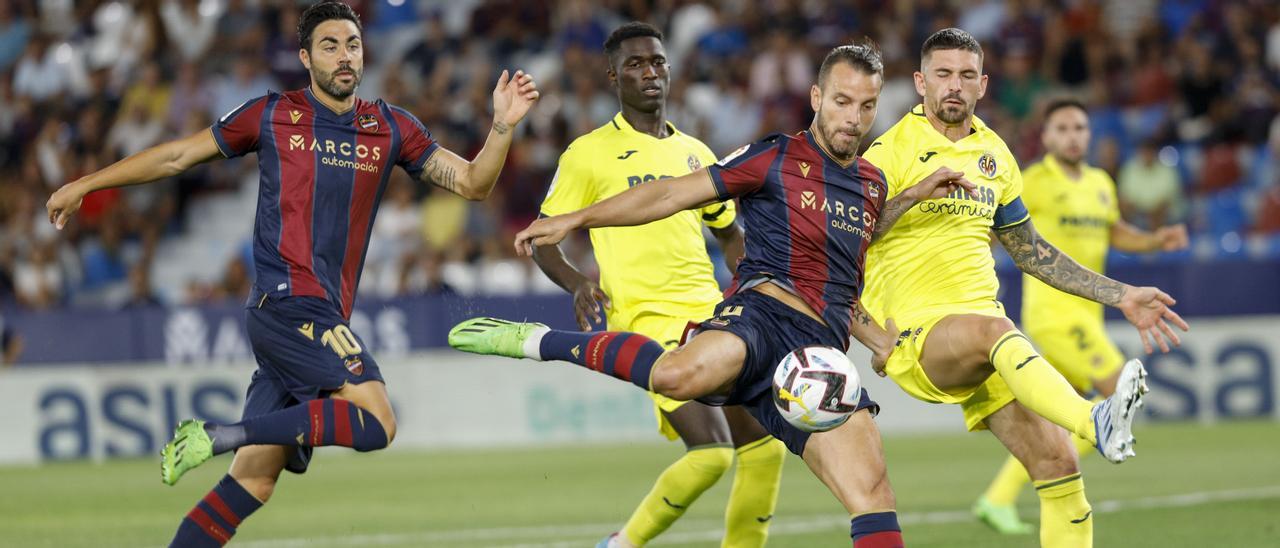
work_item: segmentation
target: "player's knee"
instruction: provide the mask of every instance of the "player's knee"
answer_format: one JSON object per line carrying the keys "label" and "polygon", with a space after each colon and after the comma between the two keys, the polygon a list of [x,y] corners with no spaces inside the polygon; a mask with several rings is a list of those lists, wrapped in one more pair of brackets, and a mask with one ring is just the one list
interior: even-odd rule
{"label": "player's knee", "polygon": [[693,384],[695,377],[695,368],[688,366],[682,362],[674,360],[664,360],[655,366],[651,374],[650,385],[652,391],[677,400],[690,400],[700,396]]}
{"label": "player's knee", "polygon": [[269,500],[273,493],[277,482],[277,477],[271,476],[254,476],[256,477],[234,478],[244,489],[261,502],[265,503]]}
{"label": "player's knee", "polygon": [[389,413],[379,414],[370,413],[371,419],[365,426],[361,439],[355,441],[359,444],[354,447],[357,451],[364,452],[384,449],[389,446],[396,434],[396,422],[393,414]]}
{"label": "player's knee", "polygon": [[992,317],[983,322],[981,337],[986,342],[985,346],[989,349],[997,343],[1002,336],[1011,331],[1016,330],[1016,327],[1010,319],[1003,317]]}
{"label": "player's knee", "polygon": [[1025,463],[1029,474],[1033,479],[1042,480],[1059,478],[1079,472],[1078,457],[1074,447],[1069,443],[1054,445],[1034,456],[1033,462]]}
{"label": "player's knee", "polygon": [[691,450],[687,452],[684,458],[692,465],[708,475],[721,476],[734,464],[734,450],[728,447],[710,447]]}

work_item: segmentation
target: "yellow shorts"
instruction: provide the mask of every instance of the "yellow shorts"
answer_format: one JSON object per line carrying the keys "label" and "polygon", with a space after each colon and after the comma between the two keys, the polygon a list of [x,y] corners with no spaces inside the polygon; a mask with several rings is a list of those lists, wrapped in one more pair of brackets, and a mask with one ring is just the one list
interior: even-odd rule
{"label": "yellow shorts", "polygon": [[943,307],[935,307],[893,318],[903,335],[899,339],[898,344],[886,364],[886,372],[905,392],[918,399],[932,403],[958,404],[962,406],[966,427],[971,431],[985,429],[984,419],[1014,400],[1012,393],[1000,375],[994,374],[979,386],[956,393],[946,393],[932,384],[919,361],[926,340],[932,328],[946,316],[961,314],[974,314],[998,317],[1006,317],[1002,304],[998,300]]}
{"label": "yellow shorts", "polygon": [[1094,381],[1108,378],[1123,366],[1125,359],[1123,355],[1106,334],[1103,323],[1096,318],[1073,319],[1069,318],[1055,319],[1052,326],[1028,328],[1026,332],[1044,357],[1081,393],[1092,391]]}
{"label": "yellow shorts", "polygon": [[[668,351],[677,347],[689,322],[694,320],[649,313],[642,313],[635,317],[623,319],[611,318],[609,329],[615,331],[626,331],[642,334],[660,343]],[[673,412],[684,405],[686,401],[675,400],[650,391],[649,396],[654,400],[656,417],[659,431],[668,439],[673,441],[679,439],[679,435],[663,414]],[[706,318],[713,314],[713,310],[707,310]]]}

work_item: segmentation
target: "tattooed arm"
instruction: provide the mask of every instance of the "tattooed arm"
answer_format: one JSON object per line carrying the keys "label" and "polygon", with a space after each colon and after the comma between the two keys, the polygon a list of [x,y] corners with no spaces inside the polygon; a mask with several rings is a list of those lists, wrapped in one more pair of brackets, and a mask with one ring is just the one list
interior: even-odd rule
{"label": "tattooed arm", "polygon": [[436,185],[470,200],[483,200],[489,195],[505,162],[508,151],[513,139],[514,126],[522,120],[539,96],[536,85],[531,76],[518,70],[510,79],[507,71],[503,71],[493,92],[494,121],[484,146],[472,161],[468,161],[441,147],[432,154],[425,164],[419,180]]}
{"label": "tattooed arm", "polygon": [[897,328],[892,319],[887,319],[883,328],[879,324],[864,307],[860,300],[855,303],[852,313],[851,333],[853,337],[873,352],[872,366],[877,375],[885,377],[884,369],[888,358],[896,346],[896,341],[898,336]]}
{"label": "tattooed arm", "polygon": [[1128,320],[1138,328],[1147,353],[1153,352],[1152,339],[1166,352],[1170,351],[1165,339],[1177,346],[1181,340],[1165,321],[1171,321],[1185,332],[1190,328],[1185,321],[1168,307],[1177,302],[1155,287],[1136,287],[1127,285],[1087,269],[1046,241],[1036,230],[1029,218],[1020,224],[995,230],[996,235],[1017,266],[1024,272],[1061,291],[1120,309]]}
{"label": "tattooed arm", "polygon": [[871,243],[877,242],[889,231],[899,218],[920,201],[941,198],[960,188],[972,193],[976,190],[976,186],[963,177],[963,173],[943,167],[916,184],[906,189],[886,202],[875,224]]}

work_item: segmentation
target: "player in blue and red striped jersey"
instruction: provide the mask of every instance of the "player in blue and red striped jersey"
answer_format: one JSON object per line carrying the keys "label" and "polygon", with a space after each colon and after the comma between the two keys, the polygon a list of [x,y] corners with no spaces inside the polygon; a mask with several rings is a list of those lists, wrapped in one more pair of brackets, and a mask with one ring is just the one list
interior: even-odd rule
{"label": "player in blue and red striped jersey", "polygon": [[879,409],[863,389],[857,411],[843,426],[813,435],[793,427],[776,411],[770,392],[773,370],[784,355],[802,346],[819,345],[848,349],[850,333],[873,351],[875,364],[884,364],[898,335],[890,320],[883,330],[859,304],[867,247],[915,202],[974,187],[958,173],[943,168],[887,203],[883,172],[856,154],[862,134],[871,128],[883,79],[880,55],[871,45],[837,47],[823,60],[810,100],[816,115],[809,130],[793,135],[776,134],[742,148],[712,166],[681,177],[645,183],[576,212],[539,220],[517,236],[517,249],[528,255],[530,246],[555,245],[574,229],[639,225],[717,201],[737,198],[746,234],[746,250],[727,298],[716,307],[716,316],[701,323],[685,346],[664,354],[661,344],[633,332],[586,333],[552,330],[543,325],[482,318],[462,322],[450,332],[450,344],[459,350],[519,358],[569,361],[673,398],[723,405],[743,405],[754,418],[804,460],[851,514],[851,534],[856,548],[889,548],[903,545],[873,414]]}
{"label": "player in blue and red striped jersey", "polygon": [[47,203],[50,221],[61,229],[78,208],[84,195],[94,190],[143,183],[172,176],[205,161],[257,152],[261,176],[254,232],[255,283],[246,307],[250,341],[259,366],[248,389],[242,422],[227,425],[184,420],[162,452],[162,479],[171,486],[186,472],[217,454],[237,450],[228,475],[186,515],[171,543],[176,546],[217,546],[229,541],[239,524],[270,497],[281,471],[305,472],[313,446],[337,445],[367,451],[385,448],[395,436],[395,419],[377,364],[348,324],[376,210],[392,170],[397,164],[418,179],[474,200],[484,199],[492,189],[513,138],[512,130],[539,96],[532,78],[518,71],[512,78],[504,71],[494,91],[494,123],[484,148],[470,162],[440,147],[414,115],[380,101],[365,101],[354,96],[364,68],[360,20],[347,4],[325,1],[302,12],[299,26],[300,60],[311,73],[311,85],[303,90],[265,95],[244,103],[206,130],[147,150],[60,188]]}

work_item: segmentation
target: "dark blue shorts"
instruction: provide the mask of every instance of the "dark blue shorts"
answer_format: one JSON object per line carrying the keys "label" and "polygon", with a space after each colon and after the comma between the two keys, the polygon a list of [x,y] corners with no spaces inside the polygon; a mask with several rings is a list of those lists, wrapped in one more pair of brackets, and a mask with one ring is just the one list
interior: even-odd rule
{"label": "dark blue shorts", "polygon": [[[842,341],[825,325],[775,299],[753,290],[744,290],[728,298],[717,306],[714,317],[701,323],[698,330],[714,330],[732,333],[744,341],[747,348],[746,359],[730,394],[726,397],[701,398],[704,403],[716,405],[742,405],[773,436],[783,441],[791,452],[802,456],[804,447],[810,434],[791,425],[777,410],[771,396],[773,375],[777,365],[785,355],[800,347],[819,345],[844,348],[846,341]],[[857,409],[868,409],[874,416],[880,409],[863,387]]]}
{"label": "dark blue shorts", "polygon": [[[267,298],[247,311],[247,332],[258,366],[248,388],[242,418],[249,418],[263,415],[314,399],[326,397],[347,383],[357,384],[372,380],[383,381],[377,363],[337,310],[326,300],[313,297]],[[313,448],[300,446],[285,467],[295,473],[305,473]]]}

